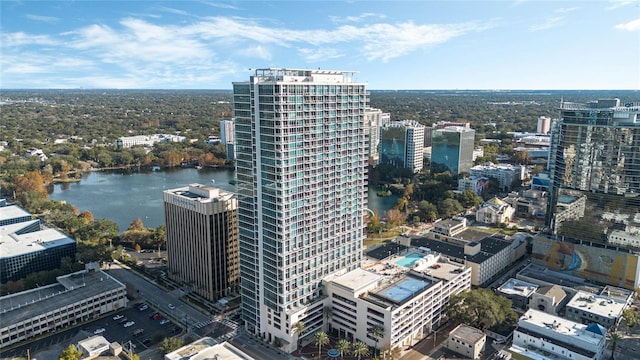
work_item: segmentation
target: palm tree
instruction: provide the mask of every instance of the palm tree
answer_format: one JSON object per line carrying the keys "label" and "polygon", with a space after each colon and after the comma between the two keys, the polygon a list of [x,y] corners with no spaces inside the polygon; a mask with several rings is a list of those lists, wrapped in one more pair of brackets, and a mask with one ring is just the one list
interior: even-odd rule
{"label": "palm tree", "polygon": [[297,336],[297,344],[298,350],[300,347],[300,337],[306,330],[306,326],[303,321],[299,321],[292,325],[293,326],[291,330],[291,332],[296,334]]}
{"label": "palm tree", "polygon": [[385,345],[381,347],[382,360],[396,360],[400,358],[401,356],[401,351],[399,347],[391,347],[390,343]]}
{"label": "palm tree", "polygon": [[375,347],[377,350],[378,346],[378,341],[384,336],[385,332],[385,328],[379,325],[373,325],[372,327],[368,329],[368,335],[369,335],[375,339],[375,343],[376,343]]}
{"label": "palm tree", "polygon": [[351,349],[351,344],[348,340],[344,339],[340,339],[337,345],[337,349],[341,352],[340,353],[341,358],[343,358],[344,354],[348,354]]}
{"label": "palm tree", "polygon": [[357,356],[358,360],[363,356],[368,356],[370,353],[369,347],[364,343],[362,341],[358,341],[353,345],[353,349],[352,351],[353,355]]}
{"label": "palm tree", "polygon": [[315,334],[315,343],[318,347],[318,352],[320,357],[322,357],[322,346],[326,345],[329,343],[329,339],[328,335],[324,332],[321,331]]}
{"label": "palm tree", "polygon": [[615,332],[614,332],[610,334],[611,348],[611,359],[613,360],[614,358],[615,351],[617,347],[618,343],[621,339],[621,336],[619,335]]}

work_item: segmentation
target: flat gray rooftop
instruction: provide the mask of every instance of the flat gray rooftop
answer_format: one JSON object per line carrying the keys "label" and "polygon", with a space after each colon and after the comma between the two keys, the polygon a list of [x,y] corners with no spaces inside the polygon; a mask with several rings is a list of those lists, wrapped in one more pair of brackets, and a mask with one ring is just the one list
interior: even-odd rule
{"label": "flat gray rooftop", "polygon": [[59,283],[6,296],[0,297],[0,326],[4,327],[32,318],[36,316],[56,310],[102,293],[126,287],[124,285],[109,275],[101,271],[97,272],[91,272],[81,271],[59,278]]}

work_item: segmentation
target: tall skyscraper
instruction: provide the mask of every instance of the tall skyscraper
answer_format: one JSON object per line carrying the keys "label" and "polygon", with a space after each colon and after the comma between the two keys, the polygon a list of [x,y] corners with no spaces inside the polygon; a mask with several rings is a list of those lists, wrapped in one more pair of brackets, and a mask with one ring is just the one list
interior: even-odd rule
{"label": "tall skyscraper", "polygon": [[235,160],[236,155],[235,154],[235,128],[233,120],[220,120],[220,135],[222,143],[226,145],[227,158],[230,159]]}
{"label": "tall skyscraper", "polygon": [[473,165],[473,155],[475,136],[475,131],[469,128],[460,126],[448,126],[444,128],[432,130],[431,170],[436,173],[448,171],[455,175],[462,173],[468,173]]}
{"label": "tall skyscraper", "polygon": [[[369,102],[364,83],[355,82],[354,72],[342,71],[267,68],[255,70],[249,81],[233,83],[236,130],[240,247],[242,314],[247,330],[264,337],[267,341],[281,340],[285,350],[292,351],[297,347],[297,339],[313,333],[323,326],[323,298],[321,280],[329,274],[340,273],[359,268],[362,258],[362,244],[365,224],[363,218],[367,202],[367,135],[365,131],[364,112]],[[294,333],[293,325],[302,321],[307,329],[301,334]]]}
{"label": "tall skyscraper", "polygon": [[549,166],[551,185],[547,215],[547,223],[552,233],[584,241],[590,241],[604,243],[616,242],[621,245],[625,244],[624,237],[628,238],[630,244],[634,238],[640,238],[640,116],[640,103],[630,103],[621,105],[619,99],[605,99],[583,104],[563,102],[560,107],[560,117],[552,126],[551,146],[549,160]]}
{"label": "tall skyscraper", "polygon": [[420,172],[423,167],[423,163],[424,126],[413,120],[393,122],[380,128],[380,163],[387,163],[399,168],[406,168],[411,170],[415,173]]}
{"label": "tall skyscraper", "polygon": [[365,124],[367,131],[368,135],[369,159],[370,164],[374,166],[378,164],[379,160],[379,152],[380,134],[380,130],[382,126],[382,110],[373,108],[366,108],[365,111]]}
{"label": "tall skyscraper", "polygon": [[214,301],[237,290],[240,272],[239,265],[239,246],[237,222],[237,199],[235,194],[210,186],[198,184],[190,184],[190,186],[167,190],[163,192],[168,256],[168,277],[176,281],[191,284],[193,291],[207,299]]}

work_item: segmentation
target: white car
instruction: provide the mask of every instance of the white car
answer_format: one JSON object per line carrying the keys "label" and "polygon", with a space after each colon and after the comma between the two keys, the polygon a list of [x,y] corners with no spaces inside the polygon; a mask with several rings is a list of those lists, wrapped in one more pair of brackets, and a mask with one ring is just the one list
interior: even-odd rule
{"label": "white car", "polygon": [[114,322],[116,320],[119,320],[123,318],[124,316],[120,314],[116,315],[113,317]]}
{"label": "white car", "polygon": [[125,328],[130,327],[136,324],[134,323],[136,322],[130,321],[124,324],[124,326]]}
{"label": "white car", "polygon": [[176,308],[175,305],[171,304],[168,304],[169,309],[174,310]]}
{"label": "white car", "polygon": [[95,332],[92,333],[96,334],[100,334],[104,332],[105,330],[105,328],[99,328],[93,331]]}
{"label": "white car", "polygon": [[162,325],[169,323],[170,323],[170,320],[166,319],[162,319],[160,322],[161,326]]}

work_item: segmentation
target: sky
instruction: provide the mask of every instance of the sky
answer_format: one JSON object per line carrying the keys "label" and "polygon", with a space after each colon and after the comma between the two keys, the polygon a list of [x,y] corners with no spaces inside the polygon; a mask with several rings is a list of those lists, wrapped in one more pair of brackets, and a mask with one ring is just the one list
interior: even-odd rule
{"label": "sky", "polygon": [[255,68],[279,67],[357,71],[356,80],[373,90],[429,89],[509,90],[532,89],[640,90],[640,0],[546,1],[542,0],[346,1],[117,1],[60,0],[56,1],[0,0],[0,89],[97,89],[231,89],[233,81],[247,81]]}

